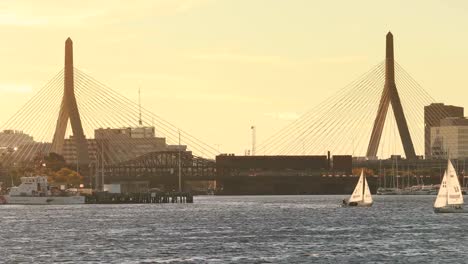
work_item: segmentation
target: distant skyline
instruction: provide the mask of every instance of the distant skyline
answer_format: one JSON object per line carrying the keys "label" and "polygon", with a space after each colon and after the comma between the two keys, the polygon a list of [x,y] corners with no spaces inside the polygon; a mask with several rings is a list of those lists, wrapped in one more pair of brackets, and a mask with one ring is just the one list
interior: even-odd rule
{"label": "distant skyline", "polygon": [[36,92],[63,67],[64,43],[68,36],[74,40],[75,66],[131,99],[137,102],[139,87],[142,93],[142,103],[144,107],[223,152],[243,154],[245,149],[250,148],[251,126],[255,125],[257,132],[257,144],[385,59],[385,35],[390,29],[395,37],[395,58],[434,98],[447,104],[468,106],[465,99],[468,82],[465,71],[468,67],[468,33],[464,33],[468,24],[468,3],[464,1],[356,1],[201,0],[110,1],[0,1],[0,28],[3,40],[0,45],[0,103],[2,107],[0,123],[4,123],[13,114]]}

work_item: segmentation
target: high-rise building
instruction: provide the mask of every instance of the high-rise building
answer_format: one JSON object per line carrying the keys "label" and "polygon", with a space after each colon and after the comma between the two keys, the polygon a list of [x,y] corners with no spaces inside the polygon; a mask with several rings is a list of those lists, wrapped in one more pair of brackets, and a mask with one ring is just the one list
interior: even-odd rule
{"label": "high-rise building", "polygon": [[445,105],[442,103],[434,103],[424,107],[424,125],[425,127],[424,134],[425,143],[424,141],[425,149],[425,158],[428,159],[432,158],[431,153],[432,155],[432,151],[431,142],[432,144],[431,128],[435,127],[439,127],[441,124],[441,120],[447,118],[454,117],[463,118],[464,114],[464,108],[456,106],[449,105]]}
{"label": "high-rise building", "polygon": [[443,159],[450,158],[454,159],[467,158],[468,156],[468,119],[464,118],[451,117],[440,120],[440,126],[431,127],[431,139],[430,143],[431,147],[431,157],[434,158]]}
{"label": "high-rise building", "polygon": [[[96,164],[101,162],[103,156],[105,164],[113,164],[129,160],[151,152],[162,151],[186,151],[186,145],[167,145],[165,137],[155,137],[155,127],[126,127],[122,128],[99,128],[94,131],[94,139],[87,139],[87,143],[89,156],[89,160],[91,164]],[[73,136],[64,140],[62,154],[66,162],[70,164],[74,164],[79,161],[77,154],[77,145]]]}
{"label": "high-rise building", "polygon": [[[118,128],[96,129],[95,132],[95,138],[98,150],[103,147],[105,160],[110,163],[116,163],[132,159],[151,152],[172,150],[174,147],[166,143],[166,138],[162,137],[156,137],[154,127],[127,127],[125,128]],[[184,151],[186,150],[186,146],[177,146],[179,150]],[[103,143],[103,146],[98,146]]]}
{"label": "high-rise building", "polygon": [[34,142],[33,137],[27,134],[23,133],[23,131],[11,130],[5,130],[1,132],[0,133],[0,148],[9,148],[7,147],[14,148],[23,145],[25,145],[30,144]]}
{"label": "high-rise building", "polygon": [[[61,152],[67,164],[74,164],[79,163],[77,148],[77,145],[75,139],[73,135],[69,136],[71,137],[65,139],[63,145],[62,152]],[[95,139],[87,139],[87,143],[89,159],[90,163],[96,162],[97,148]]]}

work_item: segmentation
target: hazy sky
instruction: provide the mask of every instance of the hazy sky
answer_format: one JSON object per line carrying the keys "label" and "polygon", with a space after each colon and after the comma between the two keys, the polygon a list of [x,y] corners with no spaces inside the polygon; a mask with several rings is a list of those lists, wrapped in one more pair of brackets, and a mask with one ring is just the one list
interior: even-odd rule
{"label": "hazy sky", "polygon": [[389,29],[395,34],[396,59],[433,97],[446,103],[467,106],[468,71],[468,2],[460,0],[444,1],[398,1],[228,0],[78,1],[5,1],[0,1],[0,100],[1,106],[0,121],[4,121],[63,67],[63,53],[65,38],[70,37],[74,40],[75,66],[128,97],[136,100],[141,86],[143,106],[225,152],[241,153],[250,146],[250,125],[257,125],[257,141],[261,141],[383,60],[386,33]]}

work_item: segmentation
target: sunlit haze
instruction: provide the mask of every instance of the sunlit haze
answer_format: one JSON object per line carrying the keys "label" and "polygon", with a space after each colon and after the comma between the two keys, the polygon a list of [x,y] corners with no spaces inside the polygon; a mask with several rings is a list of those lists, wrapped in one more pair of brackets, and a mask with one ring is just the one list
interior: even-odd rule
{"label": "sunlit haze", "polygon": [[141,88],[143,107],[160,116],[223,152],[243,154],[251,145],[251,125],[257,127],[257,142],[261,142],[286,125],[382,61],[385,55],[385,35],[390,30],[395,34],[395,58],[435,99],[448,104],[468,106],[463,93],[468,85],[466,70],[468,66],[468,36],[465,32],[468,25],[468,3],[464,1],[315,1],[301,0],[285,1],[263,0],[167,0],[142,1],[1,1],[0,6],[0,29],[2,36],[0,47],[0,103],[2,107],[0,123],[4,122],[63,67],[64,43],[69,36],[74,40],[75,66],[115,90],[133,100],[138,101],[138,89]]}

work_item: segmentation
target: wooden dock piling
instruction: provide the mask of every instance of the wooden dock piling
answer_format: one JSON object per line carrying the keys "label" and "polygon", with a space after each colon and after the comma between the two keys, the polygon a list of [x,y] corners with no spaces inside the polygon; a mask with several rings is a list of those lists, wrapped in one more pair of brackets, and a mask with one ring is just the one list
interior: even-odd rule
{"label": "wooden dock piling", "polygon": [[87,196],[85,200],[87,204],[131,204],[154,203],[158,204],[165,203],[193,203],[193,195],[190,193],[181,192],[183,193],[176,192],[164,193],[132,193],[122,194],[102,192],[97,192]]}

